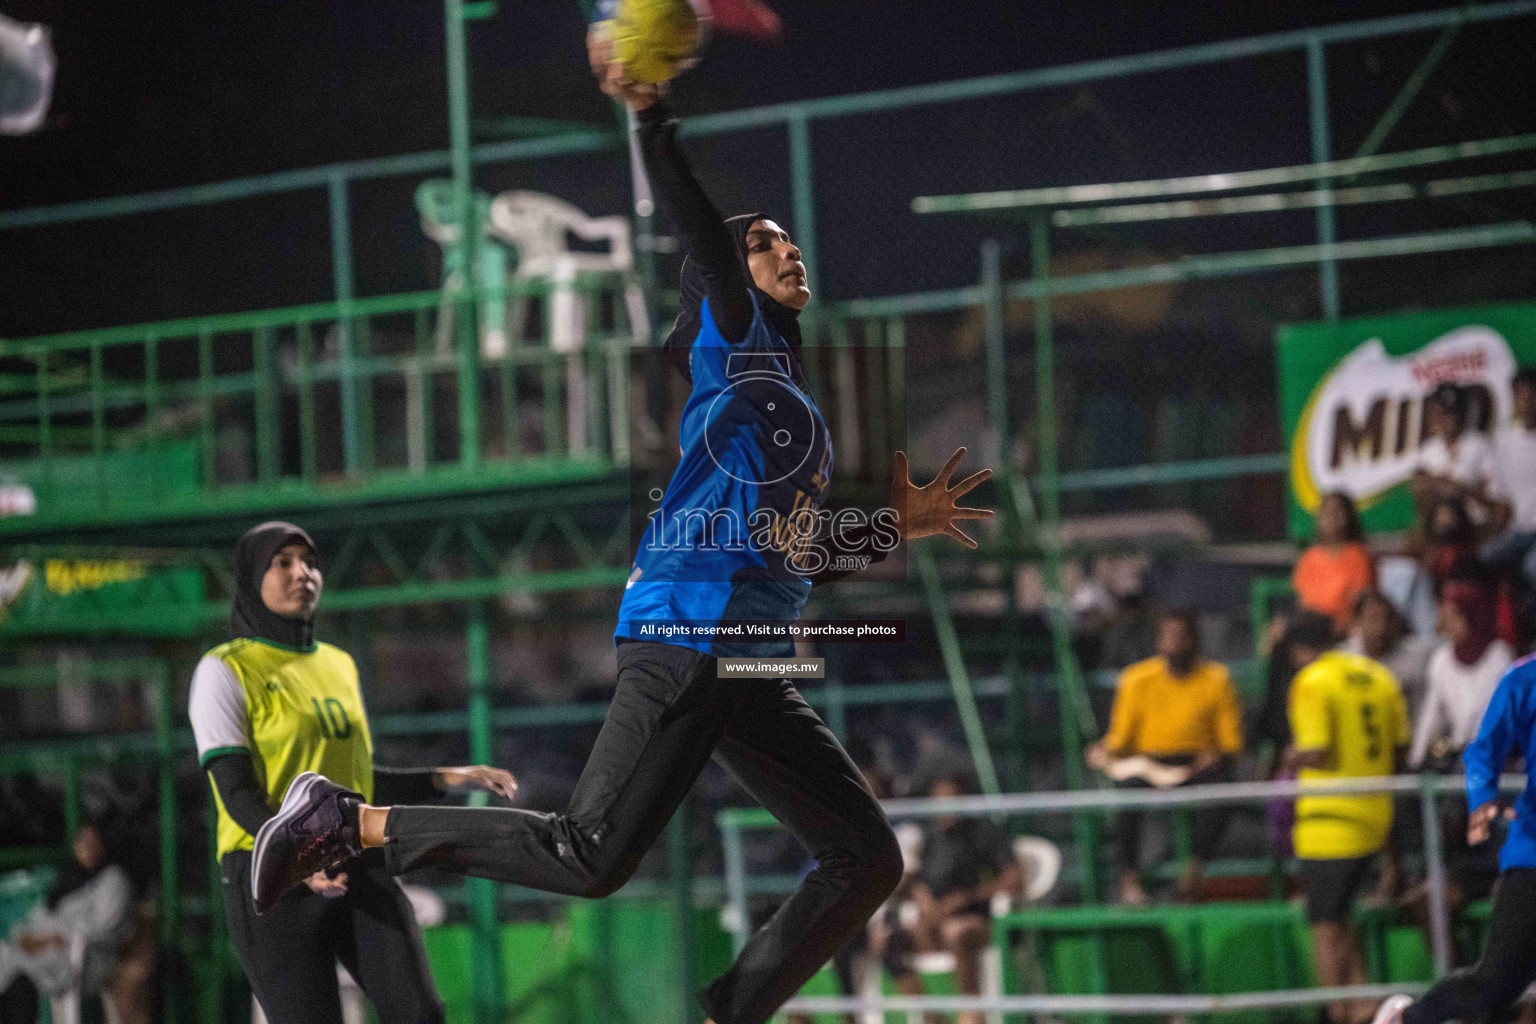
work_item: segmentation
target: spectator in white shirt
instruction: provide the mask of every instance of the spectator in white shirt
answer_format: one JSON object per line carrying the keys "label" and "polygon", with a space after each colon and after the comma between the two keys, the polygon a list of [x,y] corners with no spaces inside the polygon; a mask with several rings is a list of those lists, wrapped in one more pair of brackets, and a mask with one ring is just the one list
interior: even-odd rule
{"label": "spectator in white shirt", "polygon": [[1469,503],[1474,520],[1487,518],[1476,511],[1489,503],[1488,495],[1496,470],[1492,445],[1482,432],[1467,428],[1470,398],[1466,389],[1450,383],[1441,383],[1426,399],[1425,412],[1428,437],[1420,448],[1413,483],[1414,493],[1421,508],[1426,508],[1436,500],[1450,498]]}
{"label": "spectator in white shirt", "polygon": [[1454,759],[1476,736],[1485,711],[1501,676],[1515,659],[1509,644],[1497,636],[1496,601],[1491,588],[1479,580],[1453,579],[1444,584],[1441,601],[1442,634],[1447,639],[1431,656],[1427,672],[1428,690],[1417,721],[1408,763],[1418,769],[1429,759],[1450,770]]}
{"label": "spectator in white shirt", "polygon": [[1491,524],[1498,533],[1481,548],[1480,556],[1492,567],[1503,570],[1518,570],[1527,588],[1536,590],[1536,366],[1519,369],[1512,379],[1512,418],[1497,429],[1493,447],[1496,471],[1490,494],[1492,501]]}

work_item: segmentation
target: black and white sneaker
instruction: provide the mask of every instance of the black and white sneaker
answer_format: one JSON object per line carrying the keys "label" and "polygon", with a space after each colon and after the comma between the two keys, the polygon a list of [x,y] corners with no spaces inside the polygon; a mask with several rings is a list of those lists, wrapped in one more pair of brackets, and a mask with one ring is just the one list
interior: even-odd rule
{"label": "black and white sneaker", "polygon": [[1404,994],[1396,994],[1385,999],[1379,1007],[1373,1019],[1372,1024],[1401,1024],[1402,1017],[1404,1010],[1414,1002],[1413,998]]}
{"label": "black and white sneaker", "polygon": [[292,781],[275,816],[262,825],[255,838],[251,866],[252,892],[258,914],[268,912],[287,892],[318,871],[330,869],[361,853],[361,843],[355,816],[349,817],[342,807],[342,800],[362,801],[361,794],[351,792],[312,772],[303,772]]}

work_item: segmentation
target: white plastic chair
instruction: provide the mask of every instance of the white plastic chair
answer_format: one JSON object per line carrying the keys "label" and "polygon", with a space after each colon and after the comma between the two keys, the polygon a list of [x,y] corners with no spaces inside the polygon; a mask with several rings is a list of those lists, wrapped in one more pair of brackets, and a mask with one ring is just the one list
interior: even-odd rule
{"label": "white plastic chair", "polygon": [[[550,290],[545,312],[550,350],[566,355],[567,434],[572,455],[586,449],[588,378],[580,355],[588,330],[588,301],[576,288],[578,274],[588,274],[608,278],[622,298],[634,342],[643,343],[648,335],[648,318],[643,292],[632,271],[634,262],[629,223],[624,216],[591,217],[570,203],[550,195],[526,190],[513,190],[499,194],[491,204],[489,216],[491,235],[517,250],[516,281],[547,281]],[[585,242],[608,243],[605,251],[571,251],[569,241],[570,235]],[[524,306],[520,298],[514,302],[513,325],[521,332]]]}
{"label": "white plastic chair", "polygon": [[[632,272],[634,263],[629,222],[624,216],[592,217],[558,197],[527,190],[514,190],[500,193],[490,206],[490,229],[493,236],[516,249],[518,256],[515,279],[549,281],[552,290],[548,317],[550,345],[554,351],[564,353],[579,352],[586,334],[586,308],[575,288],[577,274],[613,275],[623,298],[632,333],[638,342],[647,336],[648,320],[642,291]],[[607,243],[606,251],[571,251],[568,235],[586,242]]]}
{"label": "white plastic chair", "polygon": [[[423,233],[442,247],[444,273],[435,344],[438,354],[446,356],[452,350],[458,295],[464,287],[465,276],[459,247],[459,226],[453,203],[453,183],[445,179],[430,179],[421,183],[414,196]],[[486,359],[500,358],[507,353],[506,310],[506,251],[489,237],[490,196],[475,190],[471,199],[480,232],[476,262],[477,277],[481,293],[478,299],[481,353]]]}

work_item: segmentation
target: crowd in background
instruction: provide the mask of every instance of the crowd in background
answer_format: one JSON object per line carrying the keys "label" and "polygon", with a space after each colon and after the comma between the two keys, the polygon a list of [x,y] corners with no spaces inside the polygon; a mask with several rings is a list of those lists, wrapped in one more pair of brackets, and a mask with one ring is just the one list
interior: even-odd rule
{"label": "crowd in background", "polygon": [[[1366,541],[1355,502],[1343,492],[1324,495],[1315,513],[1315,533],[1294,568],[1295,613],[1275,619],[1266,637],[1267,689],[1265,702],[1252,725],[1253,741],[1268,748],[1265,777],[1324,781],[1407,770],[1460,773],[1462,752],[1475,739],[1498,682],[1517,657],[1532,646],[1536,604],[1536,369],[1522,369],[1513,377],[1511,418],[1484,433],[1486,391],[1444,383],[1427,396],[1424,440],[1411,485],[1417,521],[1403,549],[1377,555]],[[1432,823],[1394,813],[1390,796],[1350,796],[1278,801],[1271,807],[1270,842],[1299,861],[1321,985],[1359,984],[1367,979],[1350,923],[1353,903],[1374,874],[1377,895],[1426,917],[1422,890],[1405,890],[1398,849],[1408,828],[1440,830],[1448,872],[1445,897],[1454,909],[1489,894],[1498,873],[1495,844],[1468,845],[1464,809]],[[1153,658],[1127,667],[1120,675],[1108,733],[1088,751],[1089,763],[1124,785],[1185,785],[1231,778],[1231,759],[1245,747],[1240,706],[1225,667],[1200,657],[1198,621],[1186,612],[1162,614]],[[1196,816],[1191,857],[1173,889],[1175,898],[1197,898],[1202,864],[1221,841],[1225,815],[1213,807]],[[1151,901],[1142,884],[1139,813],[1119,817],[1120,900],[1137,907]],[[1349,1024],[1370,1010],[1341,1003],[1328,1011],[1335,1024]],[[1163,768],[1184,769],[1179,775],[1156,780]]]}

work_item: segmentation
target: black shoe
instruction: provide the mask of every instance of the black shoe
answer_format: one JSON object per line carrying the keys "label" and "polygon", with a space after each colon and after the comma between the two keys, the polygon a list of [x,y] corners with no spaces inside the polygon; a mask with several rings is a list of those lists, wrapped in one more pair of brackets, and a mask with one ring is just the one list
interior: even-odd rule
{"label": "black shoe", "polygon": [[361,841],[355,818],[345,814],[340,802],[350,799],[362,802],[362,795],[346,790],[314,772],[303,772],[292,781],[275,816],[262,825],[255,839],[251,866],[252,892],[258,914],[269,911],[283,895],[314,873],[334,867],[361,853]]}

